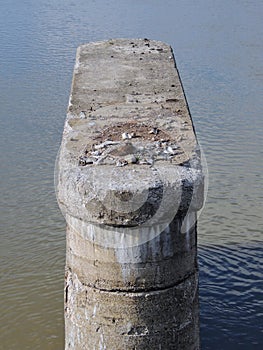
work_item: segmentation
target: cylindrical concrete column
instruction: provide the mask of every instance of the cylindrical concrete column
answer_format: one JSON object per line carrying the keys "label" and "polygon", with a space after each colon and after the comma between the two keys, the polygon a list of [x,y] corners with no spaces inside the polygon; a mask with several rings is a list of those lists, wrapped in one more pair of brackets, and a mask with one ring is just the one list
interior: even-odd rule
{"label": "cylindrical concrete column", "polygon": [[144,39],[129,40],[121,39],[83,45],[78,49],[69,106],[58,163],[58,200],[67,222],[67,249],[65,291],[65,349],[109,350],[170,349],[186,350],[199,349],[198,282],[196,230],[196,214],[203,204],[203,178],[198,147],[186,101],[170,47],[163,43]]}

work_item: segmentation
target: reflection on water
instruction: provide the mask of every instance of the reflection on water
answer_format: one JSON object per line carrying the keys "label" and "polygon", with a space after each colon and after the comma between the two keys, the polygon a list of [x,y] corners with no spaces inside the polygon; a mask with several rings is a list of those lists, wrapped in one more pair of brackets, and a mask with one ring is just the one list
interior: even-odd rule
{"label": "reflection on water", "polygon": [[65,118],[76,48],[80,43],[116,37],[147,37],[171,43],[174,50],[198,136],[206,155],[209,169],[209,189],[206,205],[199,220],[199,245],[202,349],[261,349],[263,345],[261,326],[263,322],[262,293],[262,204],[263,200],[262,185],[263,122],[262,113],[262,35],[262,23],[263,3],[251,0],[229,1],[176,1],[170,0],[146,2],[134,1],[81,0],[77,2],[70,0],[14,0],[1,3],[0,20],[0,81],[1,97],[0,120],[0,153],[1,266],[0,312],[1,316],[0,349],[63,349],[63,291],[65,244],[65,224],[57,206],[53,186],[53,170]]}

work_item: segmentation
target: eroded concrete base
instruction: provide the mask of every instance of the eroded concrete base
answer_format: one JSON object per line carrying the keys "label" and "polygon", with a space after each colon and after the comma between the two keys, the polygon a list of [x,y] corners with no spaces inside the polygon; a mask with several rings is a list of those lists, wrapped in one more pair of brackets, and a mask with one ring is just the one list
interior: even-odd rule
{"label": "eroded concrete base", "polygon": [[[103,247],[96,244],[97,240],[94,236],[94,241],[84,238],[81,229],[82,225],[81,221],[71,221],[75,226],[68,226],[67,233],[67,263],[65,287],[65,314],[66,336],[66,349],[122,350],[147,349],[182,350],[199,349],[198,280],[196,249],[196,225],[190,226],[186,232],[182,231],[182,223],[186,216],[188,221],[195,222],[195,213],[179,213],[165,230],[152,239],[140,245],[122,248]],[[105,231],[108,235],[115,232]],[[123,228],[124,232],[129,229]]]}
{"label": "eroded concrete base", "polygon": [[174,350],[199,350],[198,293],[198,277],[196,272],[177,285],[162,290],[143,292],[134,292],[104,291],[86,286],[81,283],[75,273],[67,269],[66,278],[67,287],[66,292],[66,307],[65,324],[67,337],[65,349],[84,350],[98,350],[102,349],[115,350],[144,350],[151,349]]}

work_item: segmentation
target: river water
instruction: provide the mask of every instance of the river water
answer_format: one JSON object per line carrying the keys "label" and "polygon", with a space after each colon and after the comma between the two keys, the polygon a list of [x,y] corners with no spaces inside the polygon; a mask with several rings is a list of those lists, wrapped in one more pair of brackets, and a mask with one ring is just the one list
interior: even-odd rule
{"label": "river water", "polygon": [[1,228],[0,349],[29,349],[54,350],[63,349],[63,287],[65,255],[65,221],[57,206],[53,184],[54,165],[61,138],[68,100],[76,49],[82,43],[117,37],[145,37],[165,41],[173,47],[198,137],[206,156],[209,174],[209,188],[205,207],[199,218],[199,249],[201,328],[202,349],[225,350],[263,349],[263,268],[262,218],[263,200],[262,182],[263,138],[262,94],[263,90],[263,2],[244,0],[188,0],[154,0],[150,1],[126,0],[37,0],[0,0],[0,146],[0,192]]}

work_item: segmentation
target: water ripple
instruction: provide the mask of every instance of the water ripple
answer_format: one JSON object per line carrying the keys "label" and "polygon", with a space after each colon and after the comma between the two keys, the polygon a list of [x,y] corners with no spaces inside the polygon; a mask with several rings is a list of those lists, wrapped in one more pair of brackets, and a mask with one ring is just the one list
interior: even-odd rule
{"label": "water ripple", "polygon": [[201,324],[201,332],[203,343],[203,349],[215,349],[215,345],[218,341],[220,345],[219,349],[256,349],[260,349],[262,345],[263,305],[263,272],[261,263],[263,258],[263,245],[252,246],[234,245],[228,246],[201,246],[199,250],[200,284]]}

